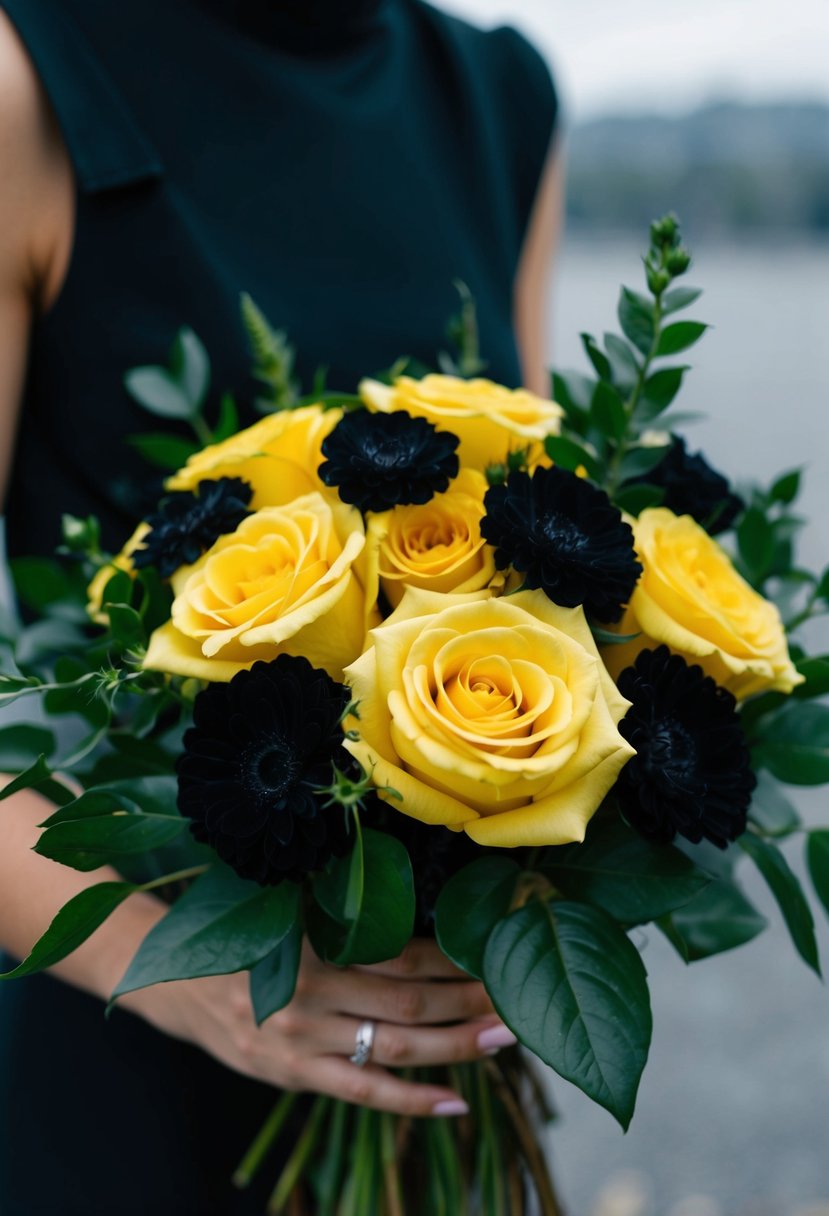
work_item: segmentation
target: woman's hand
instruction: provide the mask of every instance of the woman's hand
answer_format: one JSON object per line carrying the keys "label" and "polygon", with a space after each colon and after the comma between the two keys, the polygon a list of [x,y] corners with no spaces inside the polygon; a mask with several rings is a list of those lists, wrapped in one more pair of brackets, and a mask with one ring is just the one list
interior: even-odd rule
{"label": "woman's hand", "polygon": [[[321,962],[306,942],[295,994],[289,1005],[256,1028],[245,973],[164,984],[132,994],[120,1002],[168,1033],[193,1042],[234,1070],[284,1089],[319,1092],[376,1109],[417,1116],[464,1114],[466,1104],[449,1088],[403,1080],[387,1069],[472,1061],[516,1041],[494,1012],[483,986],[457,969],[432,941],[414,939],[399,958],[379,965],[339,969]],[[350,1062],[359,1025],[368,1019],[377,1023],[371,1063],[361,1068]]]}

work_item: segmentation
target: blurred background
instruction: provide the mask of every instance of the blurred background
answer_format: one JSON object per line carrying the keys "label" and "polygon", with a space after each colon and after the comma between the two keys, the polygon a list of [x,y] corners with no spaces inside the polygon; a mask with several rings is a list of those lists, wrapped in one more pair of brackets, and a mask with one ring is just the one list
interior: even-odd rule
{"label": "blurred background", "polygon": [[[515,24],[535,42],[552,65],[563,108],[569,183],[567,227],[551,291],[550,362],[561,368],[585,368],[578,334],[613,329],[619,283],[642,288],[640,260],[650,220],[670,208],[679,214],[696,260],[686,280],[706,290],[691,315],[714,326],[690,355],[694,368],[683,389],[682,408],[706,411],[707,419],[688,429],[689,442],[729,475],[769,479],[779,470],[806,465],[803,511],[811,520],[801,551],[806,564],[823,568],[829,561],[829,172],[829,0],[697,0],[692,6],[661,0],[440,0],[442,6],[484,25]],[[652,984],[655,1037],[632,1128],[625,1137],[607,1115],[561,1080],[551,1086],[561,1116],[549,1143],[568,1216],[829,1216],[829,993],[795,954],[771,896],[746,874],[746,892],[769,920],[769,931],[744,948],[686,968],[658,932],[639,939]],[[792,790],[806,820],[829,822],[829,793]],[[829,925],[819,909],[817,916],[825,969],[829,969]],[[829,631],[817,623],[809,643],[829,651]],[[802,874],[802,841],[786,847],[790,862]]]}

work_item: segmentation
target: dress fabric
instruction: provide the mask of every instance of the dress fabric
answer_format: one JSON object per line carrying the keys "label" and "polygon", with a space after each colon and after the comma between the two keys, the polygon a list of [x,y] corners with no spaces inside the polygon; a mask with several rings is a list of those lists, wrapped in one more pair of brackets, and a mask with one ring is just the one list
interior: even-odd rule
{"label": "dress fabric", "polygon": [[[244,424],[256,419],[238,294],[246,290],[296,347],[304,386],[324,363],[329,387],[353,392],[359,377],[386,368],[403,353],[433,367],[459,299],[452,280],[463,279],[475,297],[487,376],[517,386],[521,376],[512,322],[512,288],[522,244],[556,119],[556,97],[548,69],[536,50],[511,26],[484,32],[419,0],[1,0],[49,96],[72,161],[77,185],[74,248],[59,300],[36,324],[6,514],[9,554],[49,553],[58,542],[60,513],[100,516],[106,543],[118,547],[159,494],[158,476],[125,442],[130,435],[176,429],[136,407],[122,387],[126,369],[163,361],[179,327],[190,325],[212,356],[211,408],[226,389],[235,392]],[[45,976],[0,985],[0,1216],[246,1216],[264,1211],[263,1187],[236,1196],[227,1179],[274,1100],[274,1093],[118,1010],[105,1022],[101,1003]]]}

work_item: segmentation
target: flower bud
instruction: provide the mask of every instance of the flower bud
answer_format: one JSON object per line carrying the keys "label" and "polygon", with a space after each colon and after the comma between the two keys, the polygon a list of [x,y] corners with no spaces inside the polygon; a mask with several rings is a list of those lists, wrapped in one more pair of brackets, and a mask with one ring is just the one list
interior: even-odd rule
{"label": "flower bud", "polygon": [[662,269],[654,270],[649,267],[646,273],[648,288],[655,296],[660,294],[670,285],[671,277],[667,271]]}
{"label": "flower bud", "polygon": [[679,246],[667,254],[665,261],[666,268],[670,275],[674,277],[678,276],[686,272],[691,262],[691,256],[686,248]]}
{"label": "flower bud", "polygon": [[670,246],[676,243],[678,235],[678,222],[676,216],[671,213],[651,224],[650,234],[652,243],[656,246]]}

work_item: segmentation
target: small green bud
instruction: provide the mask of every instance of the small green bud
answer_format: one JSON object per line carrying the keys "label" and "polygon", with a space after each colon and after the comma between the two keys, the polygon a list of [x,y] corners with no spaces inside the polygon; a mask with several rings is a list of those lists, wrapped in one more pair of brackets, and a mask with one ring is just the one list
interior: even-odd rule
{"label": "small green bud", "polygon": [[660,295],[670,284],[671,277],[666,270],[654,270],[649,267],[646,273],[648,289],[656,296]]}
{"label": "small green bud", "polygon": [[93,515],[83,519],[66,513],[62,517],[62,539],[66,550],[73,553],[83,553],[96,554],[100,552],[100,530],[98,521]]}
{"label": "small green bud", "polygon": [[679,228],[677,218],[672,212],[651,224],[650,232],[652,244],[658,247],[669,247],[677,244],[679,237]]}
{"label": "small green bud", "polygon": [[512,473],[526,470],[529,457],[529,447],[525,447],[508,453],[507,464],[508,473]]}
{"label": "small green bud", "polygon": [[488,465],[485,470],[485,474],[488,485],[492,487],[503,484],[507,480],[508,472],[509,471],[506,465],[501,462],[496,464]]}
{"label": "small green bud", "polygon": [[665,261],[665,265],[667,270],[672,277],[676,277],[685,273],[690,265],[691,260],[691,256],[688,250],[682,246],[678,246],[670,251],[667,255]]}

